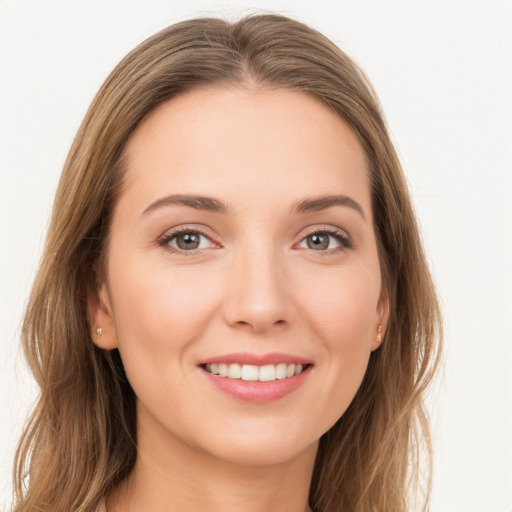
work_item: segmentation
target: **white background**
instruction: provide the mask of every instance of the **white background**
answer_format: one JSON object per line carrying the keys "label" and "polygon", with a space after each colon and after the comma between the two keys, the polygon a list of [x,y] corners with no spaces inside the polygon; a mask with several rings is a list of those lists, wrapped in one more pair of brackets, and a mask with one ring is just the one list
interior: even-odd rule
{"label": "white background", "polygon": [[166,25],[196,14],[220,14],[234,19],[241,12],[265,9],[293,15],[324,32],[359,62],[368,73],[378,91],[407,174],[446,315],[446,356],[443,382],[438,386],[431,408],[436,421],[435,432],[436,463],[432,512],[512,512],[512,55],[512,0],[377,1],[280,0],[259,2],[146,0],[104,1],[40,1],[0,0],[0,455],[0,510],[10,502],[10,474],[14,445],[34,397],[34,388],[18,350],[18,329],[23,307],[37,264],[59,173],[74,135],[93,95],[115,64],[140,41]]}

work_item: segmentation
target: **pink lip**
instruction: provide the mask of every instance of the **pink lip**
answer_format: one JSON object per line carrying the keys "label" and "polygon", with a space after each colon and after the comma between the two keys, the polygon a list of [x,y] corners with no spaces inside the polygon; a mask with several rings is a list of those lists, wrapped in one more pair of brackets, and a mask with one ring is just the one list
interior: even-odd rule
{"label": "pink lip", "polygon": [[283,363],[290,364],[300,364],[304,365],[311,364],[312,361],[292,355],[283,353],[270,353],[261,355],[248,353],[232,353],[218,356],[217,356],[200,361],[198,364],[203,365],[215,363],[219,364],[220,363],[232,364],[237,363],[242,365],[245,364],[260,366]]}
{"label": "pink lip", "polygon": [[[236,399],[255,404],[264,404],[280,399],[299,388],[308,377],[313,366],[309,360],[287,354],[272,353],[272,354],[259,355],[243,353],[213,357],[200,362],[200,369],[202,373],[215,388]],[[284,379],[278,379],[269,382],[247,381],[214,375],[204,369],[204,365],[213,363],[240,364],[250,364],[260,366],[280,363],[309,365],[298,375]]]}

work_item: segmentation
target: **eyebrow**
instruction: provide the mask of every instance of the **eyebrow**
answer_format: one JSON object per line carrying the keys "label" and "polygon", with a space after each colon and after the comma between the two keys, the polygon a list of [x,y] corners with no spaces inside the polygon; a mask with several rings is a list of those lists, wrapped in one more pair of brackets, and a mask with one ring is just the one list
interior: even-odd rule
{"label": "eyebrow", "polygon": [[300,213],[304,213],[320,211],[335,206],[345,206],[353,209],[359,213],[366,222],[366,217],[363,209],[360,204],[348,196],[344,195],[330,195],[328,196],[322,196],[311,198],[307,198],[296,203],[292,208],[292,212]]}
{"label": "eyebrow", "polygon": [[210,197],[191,195],[178,194],[176,195],[171,195],[161,198],[154,202],[143,211],[142,216],[145,216],[155,210],[165,206],[177,205],[190,207],[199,210],[221,213],[226,213],[228,209],[225,204],[218,200]]}
{"label": "eyebrow", "polygon": [[[210,197],[186,194],[176,194],[167,196],[159,199],[154,202],[143,211],[142,216],[146,216],[153,211],[163,207],[175,205],[184,206],[200,210],[218,213],[226,213],[228,210],[228,206],[220,200]],[[366,219],[363,209],[360,204],[348,196],[344,195],[329,195],[303,199],[294,204],[291,209],[291,213],[301,213],[316,212],[324,210],[334,206],[344,206],[352,208],[360,214],[365,221]]]}

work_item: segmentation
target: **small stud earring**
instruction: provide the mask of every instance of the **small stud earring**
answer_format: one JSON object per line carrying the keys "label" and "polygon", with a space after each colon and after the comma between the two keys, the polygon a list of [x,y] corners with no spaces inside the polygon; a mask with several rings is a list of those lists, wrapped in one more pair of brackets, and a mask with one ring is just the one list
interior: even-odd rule
{"label": "small stud earring", "polygon": [[103,333],[103,329],[100,327],[99,326],[96,330],[96,335],[99,339]]}
{"label": "small stud earring", "polygon": [[382,339],[382,325],[379,324],[378,329],[378,334],[376,340],[379,343],[381,343]]}

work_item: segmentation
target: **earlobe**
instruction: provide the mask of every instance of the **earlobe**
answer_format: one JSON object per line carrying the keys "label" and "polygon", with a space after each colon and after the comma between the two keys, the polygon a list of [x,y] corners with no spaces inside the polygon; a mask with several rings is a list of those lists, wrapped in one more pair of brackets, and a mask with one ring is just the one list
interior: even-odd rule
{"label": "earlobe", "polygon": [[117,348],[117,340],[114,321],[112,311],[110,297],[106,284],[104,282],[96,289],[89,292],[88,304],[89,320],[91,331],[91,337],[93,342],[100,348],[107,350],[111,350]]}
{"label": "earlobe", "polygon": [[387,327],[389,315],[389,297],[386,291],[383,289],[380,296],[377,308],[376,325],[373,340],[371,343],[371,350],[373,351],[380,347],[384,338]]}
{"label": "earlobe", "polygon": [[382,341],[382,325],[380,324],[378,325],[376,341],[379,345]]}

